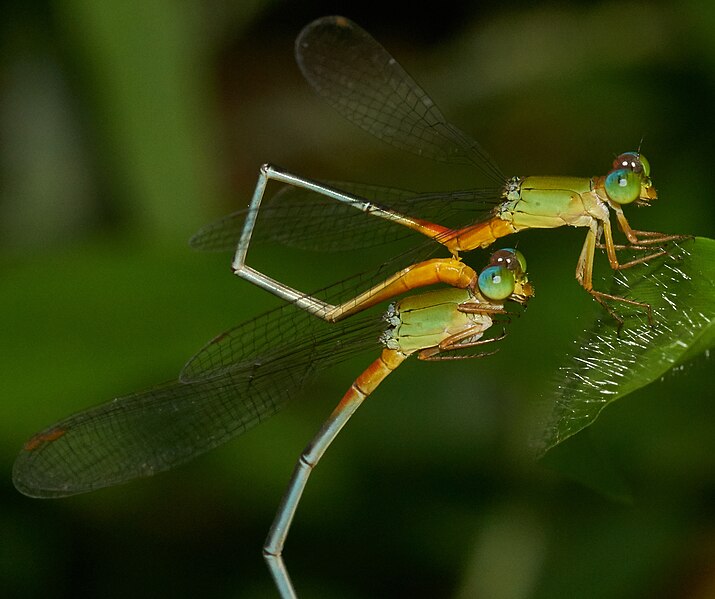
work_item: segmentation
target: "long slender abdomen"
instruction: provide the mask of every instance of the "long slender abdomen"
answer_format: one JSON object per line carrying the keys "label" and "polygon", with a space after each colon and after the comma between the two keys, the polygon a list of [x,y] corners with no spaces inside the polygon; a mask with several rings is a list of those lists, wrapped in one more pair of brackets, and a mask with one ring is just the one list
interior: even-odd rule
{"label": "long slender abdomen", "polygon": [[445,244],[451,251],[470,251],[477,248],[485,248],[491,245],[498,239],[516,232],[519,230],[511,223],[502,219],[497,216],[493,216],[489,219],[469,226],[462,229],[453,237],[448,240]]}
{"label": "long slender abdomen", "polygon": [[334,410],[334,414],[345,409],[347,405],[356,402],[361,402],[375,390],[381,382],[385,380],[409,355],[394,349],[385,348],[379,357],[366,368],[355,380],[343,397],[338,405]]}

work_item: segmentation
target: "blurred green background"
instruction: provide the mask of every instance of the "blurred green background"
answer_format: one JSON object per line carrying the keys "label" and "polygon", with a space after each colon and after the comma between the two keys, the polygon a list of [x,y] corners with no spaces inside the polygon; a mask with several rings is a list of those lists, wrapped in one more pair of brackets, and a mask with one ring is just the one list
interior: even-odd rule
{"label": "blurred green background", "polygon": [[[329,2],[72,0],[3,3],[0,32],[0,304],[4,317],[0,333],[0,592],[3,597],[274,597],[260,548],[298,453],[369,358],[344,364],[315,381],[302,400],[247,435],[175,471],[125,486],[65,500],[31,500],[16,493],[9,478],[14,456],[29,435],[76,410],[175,377],[185,360],[213,335],[278,303],[229,274],[229,256],[191,253],[185,242],[200,225],[248,203],[260,163],[270,161],[307,176],[370,182],[422,190],[467,187],[480,183],[470,169],[441,167],[398,152],[349,125],[309,91],[293,61],[293,40],[303,24],[339,8]],[[631,489],[631,503],[616,503],[534,462],[527,445],[534,428],[529,408],[547,399],[565,355],[597,310],[572,278],[583,230],[530,231],[519,238],[539,294],[494,358],[459,364],[406,363],[358,412],[312,477],[286,547],[287,563],[301,597],[673,598],[715,598],[715,411],[711,360],[705,356],[613,407],[586,434]],[[601,174],[616,154],[640,145],[650,162],[660,198],[650,210],[627,212],[637,228],[715,236],[711,183],[715,93],[715,11],[710,2],[679,2],[457,2],[417,12],[414,2],[385,2],[378,13],[359,3],[340,3],[339,10],[373,33],[431,94],[452,121],[476,136],[509,174]],[[314,256],[265,248],[255,263],[310,290],[359,265],[361,255]]]}

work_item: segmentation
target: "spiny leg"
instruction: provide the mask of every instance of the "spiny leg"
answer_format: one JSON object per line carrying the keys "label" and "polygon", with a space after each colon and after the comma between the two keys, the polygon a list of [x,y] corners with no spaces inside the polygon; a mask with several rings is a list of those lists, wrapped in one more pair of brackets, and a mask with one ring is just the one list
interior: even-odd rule
{"label": "spiny leg", "polygon": [[[623,270],[649,261],[667,254],[666,250],[661,247],[654,250],[658,244],[677,239],[682,239],[686,237],[681,235],[665,236],[658,233],[637,231],[630,229],[622,210],[618,206],[615,210],[621,228],[628,238],[629,245],[614,243],[611,228],[608,222],[603,223],[602,229],[606,239],[605,243],[600,243],[600,239],[597,239],[596,247],[600,249],[606,249],[611,267],[615,270]],[[651,251],[651,253],[624,263],[619,263],[616,254],[617,250]],[[638,240],[632,233],[642,233],[653,238],[649,240]]]}
{"label": "spiny leg", "polygon": [[[621,206],[615,205],[611,205],[614,211],[620,228],[626,236],[629,242],[634,245],[659,245],[666,242],[673,241],[683,240],[693,237],[689,235],[673,234],[666,234],[657,232],[637,230],[631,227],[625,215]],[[647,239],[638,239],[642,237]]]}
{"label": "spiny leg", "polygon": [[[663,248],[659,248],[655,251],[652,250],[658,246],[623,245],[615,244],[611,247],[617,251],[622,251],[626,250],[633,251],[650,251],[650,254],[625,262],[617,262],[615,266],[611,266],[616,270],[624,270],[636,265],[645,263],[656,258],[658,258],[668,254],[667,250]],[[602,243],[598,243],[594,246],[599,249],[608,249],[607,245]]]}
{"label": "spiny leg", "polygon": [[319,431],[303,451],[296,465],[269,532],[263,548],[263,555],[282,599],[296,599],[296,594],[282,556],[284,545],[301,497],[311,473],[330,445],[350,418],[361,404],[388,375],[408,356],[398,350],[384,349],[380,357],[371,364],[355,381]]}
{"label": "spiny leg", "polygon": [[467,313],[471,313],[495,315],[511,315],[512,313],[502,307],[486,304],[482,304],[474,302],[466,302],[468,303],[459,304],[457,308],[459,312]]}
{"label": "spiny leg", "polygon": [[[623,318],[619,315],[608,305],[607,300],[614,301],[641,308],[646,312],[649,323],[652,327],[653,321],[652,308],[650,304],[595,290],[592,283],[594,257],[597,239],[600,233],[598,224],[594,221],[593,225],[589,228],[576,269],[576,279],[597,302],[601,304],[617,323],[619,332],[624,323]],[[619,270],[620,265],[615,254],[610,225],[606,222],[601,226],[606,238],[606,247],[610,263],[614,270]]]}
{"label": "spiny leg", "polygon": [[[507,335],[506,331],[502,331],[501,335],[484,339],[481,336],[487,327],[483,324],[478,324],[476,322],[474,326],[453,335],[442,341],[438,346],[421,350],[418,354],[418,359],[426,361],[441,361],[480,358],[495,354],[499,350],[468,355],[444,355],[445,353],[485,345],[503,340]],[[480,337],[476,339],[468,340],[476,336]]]}
{"label": "spiny leg", "polygon": [[[619,244],[614,243],[613,247],[615,250],[622,251],[628,250],[631,251],[652,251],[655,246],[651,245],[647,246],[643,245]],[[605,243],[598,242],[595,247],[598,249],[606,249],[607,247]]]}
{"label": "spiny leg", "polygon": [[645,302],[640,302],[612,294],[597,291],[592,289],[589,292],[595,300],[601,304],[618,323],[618,331],[622,329],[624,323],[623,318],[616,313],[607,303],[606,300],[614,301],[638,307],[644,310],[648,319],[648,323],[652,327],[654,324],[652,309],[651,305]]}
{"label": "spiny leg", "polygon": [[[641,264],[668,253],[663,249],[643,257],[621,264],[618,262],[614,246],[611,227],[609,221],[602,224],[602,229],[605,239],[606,249],[610,265],[615,270],[622,270],[638,264]],[[652,308],[650,304],[629,299],[617,295],[596,291],[591,288],[589,291],[594,298],[600,303],[605,306],[605,300],[617,301],[625,304],[639,307],[645,310],[647,315],[648,321],[650,326],[654,325]],[[623,324],[622,318],[617,318],[619,325],[619,331]],[[593,257],[593,250],[591,253],[591,275],[592,277]],[[609,313],[614,314],[609,308]]]}

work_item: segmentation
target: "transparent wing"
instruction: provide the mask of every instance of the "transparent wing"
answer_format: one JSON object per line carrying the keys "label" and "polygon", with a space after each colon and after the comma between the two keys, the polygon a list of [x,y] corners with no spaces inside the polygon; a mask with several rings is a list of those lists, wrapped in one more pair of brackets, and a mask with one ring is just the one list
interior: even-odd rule
{"label": "transparent wing", "polygon": [[[320,356],[320,364],[330,364],[346,350],[351,352],[358,340],[365,337],[364,331],[372,327],[372,337],[376,339],[385,328],[384,319],[371,316],[378,307],[350,317],[338,323],[327,324],[316,316],[288,305],[280,309],[299,312],[290,319],[279,319],[262,335],[255,335],[246,329],[246,325],[240,325],[223,333],[212,340],[187,362],[180,374],[180,380],[187,382],[196,382],[230,374],[237,368],[243,368],[246,354],[254,355],[257,351],[252,346],[255,338],[262,339],[269,334],[278,340],[286,339],[289,347],[290,339],[314,327],[315,320],[320,323],[318,330],[325,331],[326,325],[331,332],[334,326],[339,332],[335,335],[321,332],[334,342],[313,344],[330,355]],[[440,246],[429,241],[421,246],[409,250],[380,265],[377,269],[360,273],[311,294],[315,298],[335,304],[351,299],[404,268],[430,258]],[[505,325],[510,322],[509,312],[503,318],[498,315],[492,316],[493,322]],[[480,254],[479,260],[482,265],[486,262]]]}
{"label": "transparent wing", "polygon": [[[351,250],[376,246],[402,239],[413,234],[408,228],[363,212],[335,200],[303,188],[285,186],[261,205],[251,244],[278,243],[291,247],[327,252]],[[412,191],[360,183],[330,181],[329,185],[405,215],[425,219],[448,227],[459,227],[485,219],[502,199],[500,189],[476,189],[442,192],[417,193]],[[250,210],[246,209],[228,215],[200,229],[189,241],[193,248],[208,251],[236,251],[246,217]]]}
{"label": "transparent wing", "polygon": [[501,171],[478,142],[447,121],[430,97],[386,50],[369,34],[357,25],[344,17],[331,16],[318,19],[305,27],[297,37],[295,49],[297,62],[305,78],[317,93],[323,97],[346,118],[376,137],[402,149],[443,162],[472,164],[499,185],[506,179]]}
{"label": "transparent wing", "polygon": [[151,475],[183,463],[249,429],[279,411],[289,399],[293,398],[316,371],[330,366],[361,350],[377,347],[379,332],[385,325],[377,319],[359,319],[344,326],[329,325],[287,304],[237,327],[232,332],[242,347],[232,347],[235,362],[217,376],[189,384],[174,382],[123,397],[66,418],[31,438],[16,459],[12,476],[16,487],[25,494],[38,497],[57,497],[81,493]]}
{"label": "transparent wing", "polygon": [[[336,324],[329,324],[316,317],[289,304],[268,314],[276,314],[283,309],[292,314],[290,319],[278,318],[255,320],[257,326],[266,328],[259,334],[255,334],[243,324],[226,331],[212,340],[186,363],[180,375],[181,381],[192,382],[220,377],[244,366],[246,355],[260,353],[259,347],[254,347],[257,339],[271,338],[276,344],[273,352],[281,352],[280,347],[285,347],[285,351],[294,357],[297,352],[311,351],[314,356],[316,346],[328,353],[319,363],[330,364],[341,354],[344,345],[351,352],[358,339],[363,337],[369,323],[373,323],[373,342],[384,327],[384,322],[374,315],[353,316]],[[433,255],[439,246],[429,241],[420,246],[398,255],[375,269],[359,273],[310,294],[314,297],[330,303],[338,304],[363,292],[407,266],[424,260]],[[297,349],[290,346],[291,339],[305,335],[321,341]],[[323,343],[324,338],[335,339],[330,343]]]}

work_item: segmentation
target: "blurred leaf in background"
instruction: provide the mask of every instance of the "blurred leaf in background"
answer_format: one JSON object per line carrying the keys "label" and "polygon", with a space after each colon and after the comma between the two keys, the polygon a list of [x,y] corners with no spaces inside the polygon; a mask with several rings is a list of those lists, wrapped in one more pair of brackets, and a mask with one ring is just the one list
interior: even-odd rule
{"label": "blurred leaf in background", "polygon": [[[9,479],[14,455],[29,434],[79,409],[175,376],[186,358],[215,334],[276,304],[272,298],[229,275],[229,257],[192,255],[183,242],[197,228],[221,214],[246,206],[261,162],[271,161],[309,177],[362,181],[421,190],[472,187],[481,183],[469,169],[440,167],[397,152],[349,125],[309,92],[292,60],[293,39],[304,24],[338,8],[318,2],[111,2],[39,1],[4,4],[0,32],[0,301],[3,313],[0,442],[2,449],[0,587],[8,597],[272,596],[273,589],[259,550],[296,456],[364,364],[349,362],[319,380],[301,402],[231,445],[174,472],[128,486],[62,501],[31,501],[14,492]],[[619,504],[540,467],[525,449],[534,415],[565,355],[599,311],[572,278],[582,231],[532,231],[519,237],[539,294],[495,357],[470,364],[405,364],[356,415],[310,482],[285,554],[300,593],[320,597],[431,597],[554,598],[711,597],[715,586],[715,455],[712,368],[703,356],[606,410],[588,431],[588,440],[629,489],[631,505]],[[361,3],[338,7],[376,36],[430,92],[451,121],[478,138],[509,174],[598,174],[608,168],[614,155],[640,145],[650,160],[660,199],[648,210],[628,213],[637,228],[715,236],[710,180],[715,96],[715,8],[694,2],[457,3],[441,11],[416,11],[413,3],[386,3],[378,14]],[[315,255],[270,248],[254,257],[274,275],[298,277],[306,290],[321,285],[319,262],[330,275],[360,266],[361,254]]]}

